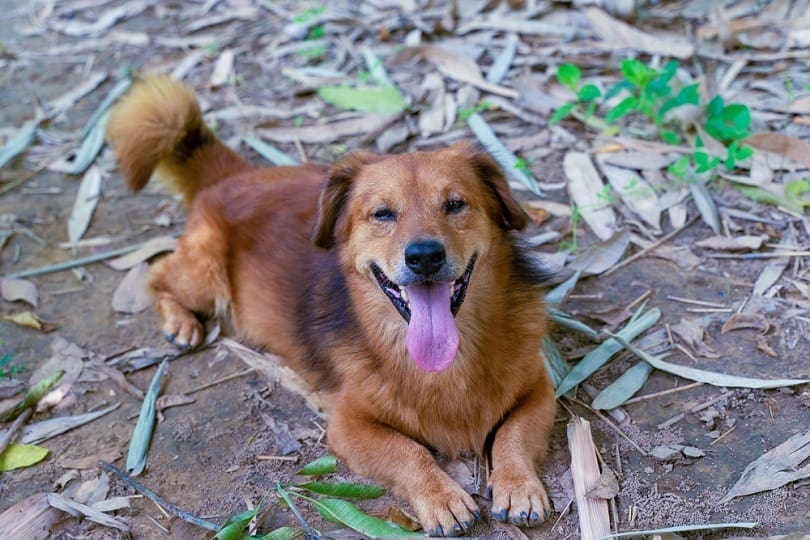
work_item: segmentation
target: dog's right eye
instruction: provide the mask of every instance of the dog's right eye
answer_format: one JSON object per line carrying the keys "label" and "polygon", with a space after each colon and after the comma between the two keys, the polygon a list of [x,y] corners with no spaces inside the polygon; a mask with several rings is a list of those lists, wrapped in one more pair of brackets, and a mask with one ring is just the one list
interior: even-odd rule
{"label": "dog's right eye", "polygon": [[388,208],[382,208],[377,210],[372,213],[372,217],[376,220],[381,221],[392,221],[396,220],[396,213],[392,210]]}

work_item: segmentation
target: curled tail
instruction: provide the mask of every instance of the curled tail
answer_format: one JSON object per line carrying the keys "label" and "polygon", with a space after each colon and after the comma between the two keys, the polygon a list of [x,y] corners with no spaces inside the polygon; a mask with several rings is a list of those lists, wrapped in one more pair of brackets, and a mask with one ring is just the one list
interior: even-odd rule
{"label": "curled tail", "polygon": [[119,165],[130,188],[136,191],[144,187],[154,172],[175,192],[180,194],[188,205],[199,190],[238,172],[252,167],[221,142],[205,124],[196,96],[188,86],[167,76],[140,79],[112,110],[107,127],[107,137],[114,148]]}

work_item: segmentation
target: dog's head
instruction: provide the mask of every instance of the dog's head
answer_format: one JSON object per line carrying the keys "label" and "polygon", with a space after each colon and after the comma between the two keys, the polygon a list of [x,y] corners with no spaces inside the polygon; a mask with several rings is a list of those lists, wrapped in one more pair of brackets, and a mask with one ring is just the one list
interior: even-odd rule
{"label": "dog's head", "polygon": [[407,347],[413,362],[426,371],[439,371],[449,367],[456,355],[459,337],[454,318],[461,307],[475,272],[476,262],[486,257],[493,243],[502,238],[505,230],[523,229],[528,218],[512,196],[500,168],[486,152],[464,142],[440,151],[384,156],[361,152],[351,154],[334,165],[321,195],[313,239],[317,246],[328,249],[336,243],[341,245],[343,261],[375,284],[388,299],[407,325]]}

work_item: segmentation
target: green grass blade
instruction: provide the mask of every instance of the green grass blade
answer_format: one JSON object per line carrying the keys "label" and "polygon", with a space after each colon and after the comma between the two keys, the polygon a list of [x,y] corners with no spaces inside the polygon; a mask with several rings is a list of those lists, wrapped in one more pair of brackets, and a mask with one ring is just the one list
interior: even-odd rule
{"label": "green grass blade", "polygon": [[334,456],[328,455],[317,459],[307,464],[296,473],[297,475],[318,476],[334,473],[336,470],[337,458]]}
{"label": "green grass blade", "polygon": [[350,502],[339,499],[329,499],[317,500],[307,498],[324,518],[335,523],[346,526],[370,538],[398,538],[424,536],[403,528],[391,522],[386,521],[367,515]]}
{"label": "green grass blade", "polygon": [[645,383],[653,369],[648,363],[640,362],[632,367],[624,373],[595,397],[592,403],[592,407],[598,410],[608,410],[618,407],[633,396]]}
{"label": "green grass blade", "polygon": [[0,150],[0,168],[26,149],[33,143],[36,137],[36,133],[38,122],[31,122],[25,126],[14,136],[6,141],[6,142]]}
{"label": "green grass blade", "polygon": [[[557,389],[556,396],[559,397],[586,379],[608,361],[612,356],[624,347],[615,337],[605,341],[598,347],[589,353],[578,363],[573,367]],[[662,313],[658,308],[654,308],[636,319],[629,322],[617,335],[626,340],[631,340],[648,329],[660,319]]]}
{"label": "green grass blade", "polygon": [[146,460],[154,426],[156,409],[155,404],[160,392],[163,377],[168,367],[168,360],[163,360],[156,371],[143,401],[139,416],[130,443],[126,463],[126,468],[134,477],[142,473],[146,465]]}
{"label": "green grass blade", "polygon": [[559,307],[575,287],[581,275],[581,270],[577,270],[569,279],[555,287],[545,295],[545,301],[547,305],[555,308]]}
{"label": "green grass blade", "polygon": [[21,401],[19,402],[3,416],[2,421],[9,422],[15,419],[25,410],[34,406],[50,388],[54,384],[63,376],[64,370],[59,372],[47,378],[40,381],[28,390]]}
{"label": "green grass blade", "polygon": [[346,483],[340,482],[336,483],[330,482],[313,481],[296,486],[314,493],[336,497],[346,498],[371,499],[379,497],[385,494],[385,489],[374,485],[355,483]]}
{"label": "green grass blade", "polygon": [[559,310],[552,308],[548,309],[551,320],[556,323],[584,334],[594,341],[599,341],[598,333],[577,319]]}
{"label": "green grass blade", "polygon": [[67,174],[75,175],[83,173],[94,161],[104,145],[106,132],[106,127],[109,116],[109,111],[101,116],[93,127],[84,138],[80,147]]}

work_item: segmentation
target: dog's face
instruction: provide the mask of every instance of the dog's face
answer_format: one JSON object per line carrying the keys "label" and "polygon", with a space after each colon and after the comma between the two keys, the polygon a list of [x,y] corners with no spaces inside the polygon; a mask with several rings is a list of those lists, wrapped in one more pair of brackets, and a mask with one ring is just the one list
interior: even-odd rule
{"label": "dog's face", "polygon": [[527,218],[509,191],[508,185],[494,161],[485,153],[466,144],[458,144],[444,150],[391,156],[377,156],[365,153],[352,154],[335,165],[321,197],[314,237],[315,244],[328,249],[337,239],[342,246],[344,259],[357,271],[375,284],[382,298],[387,297],[393,307],[391,313],[408,325],[407,346],[412,359],[424,370],[437,371],[449,367],[457,351],[458,335],[454,320],[474,279],[476,262],[488,253],[493,242],[503,237],[503,230],[524,228]]}

